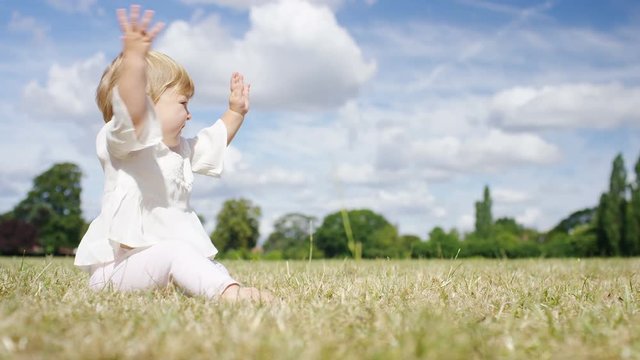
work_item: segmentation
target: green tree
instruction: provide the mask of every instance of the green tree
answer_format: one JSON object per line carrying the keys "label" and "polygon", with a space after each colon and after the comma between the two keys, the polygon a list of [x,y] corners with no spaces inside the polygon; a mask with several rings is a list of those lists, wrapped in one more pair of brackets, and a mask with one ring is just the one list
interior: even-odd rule
{"label": "green tree", "polygon": [[375,230],[370,235],[370,237],[363,242],[362,255],[365,258],[402,258],[407,257],[408,252],[401,240],[396,227],[387,222],[387,223]]}
{"label": "green tree", "polygon": [[566,234],[570,234],[576,227],[580,227],[586,224],[591,224],[594,217],[596,216],[597,208],[587,208],[573,212],[567,217],[561,220],[550,232],[562,232]]}
{"label": "green tree", "polygon": [[634,256],[640,255],[640,157],[639,157],[634,167],[635,177],[635,181],[630,186],[631,197],[630,200],[627,215],[627,229],[626,240],[629,246],[629,255]]}
{"label": "green tree", "polygon": [[621,255],[626,256],[632,256],[636,254],[636,243],[638,236],[638,227],[634,217],[632,202],[628,201],[624,201],[622,209],[622,232],[620,242],[620,251]]}
{"label": "green tree", "polygon": [[487,239],[491,237],[492,233],[493,222],[492,211],[492,200],[490,194],[489,186],[485,186],[483,193],[483,200],[475,203],[475,207],[476,211],[475,216],[475,232],[478,238]]}
{"label": "green tree", "polygon": [[598,255],[603,256],[607,256],[611,255],[614,251],[612,243],[606,231],[606,227],[608,203],[608,197],[609,197],[607,193],[601,194],[597,209],[596,218],[596,227],[597,241]]}
{"label": "green tree", "polygon": [[[298,213],[291,213],[282,216],[274,222],[274,229],[265,242],[263,248],[265,252],[279,251],[283,259],[304,259],[309,257],[310,236],[313,232],[313,226],[318,220],[314,217]],[[317,249],[313,249],[313,258],[321,257]]]}
{"label": "green tree", "polygon": [[411,257],[420,259],[425,258],[430,258],[433,256],[431,250],[430,244],[426,241],[421,241],[419,242],[414,244],[412,248]]}
{"label": "green tree", "polygon": [[542,251],[544,256],[551,257],[588,257],[598,255],[597,237],[595,233],[595,228],[590,224],[583,224],[573,228],[571,232],[553,231],[548,234],[545,241],[542,245]]}
{"label": "green tree", "polygon": [[599,228],[598,233],[599,237],[598,242],[600,254],[610,256],[616,256],[621,254],[621,246],[625,237],[624,230],[624,220],[626,204],[626,200],[625,195],[627,187],[626,172],[622,155],[618,154],[614,160],[610,178],[609,191],[605,196],[601,197],[598,214],[599,218],[598,223]]}
{"label": "green tree", "polygon": [[[603,211],[604,208],[595,207],[593,208],[587,208],[573,212],[568,216],[560,221],[557,225],[544,236],[544,242],[541,246],[542,254],[549,257],[585,257],[598,255],[597,237],[596,235],[598,218],[604,218],[598,216],[599,211]],[[602,203],[607,200],[601,199]]]}
{"label": "green tree", "polygon": [[[346,212],[355,242],[362,243],[362,256],[366,258],[401,257],[407,254],[408,250],[398,236],[397,229],[382,216],[367,209],[353,210]],[[341,210],[325,217],[315,236],[318,248],[328,257],[344,257],[353,255],[348,247],[348,240]]]}
{"label": "green tree", "polygon": [[245,198],[226,200],[216,218],[216,227],[211,235],[212,241],[217,248],[222,252],[232,250],[249,250],[256,246],[259,235],[259,222],[261,214],[261,210],[259,206],[253,204]]}
{"label": "green tree", "polygon": [[503,217],[496,220],[493,227],[495,232],[504,232],[520,236],[524,231],[524,227],[517,223],[515,219],[507,217]]}
{"label": "green tree", "polygon": [[491,258],[505,257],[506,253],[495,238],[481,238],[474,232],[466,234],[465,239],[461,244],[462,249],[460,254],[466,257],[473,257],[477,256]]}
{"label": "green tree", "polygon": [[444,231],[441,227],[435,227],[428,235],[429,252],[430,252],[429,257],[444,258],[452,258],[456,256],[460,247],[460,242],[458,233],[454,230],[452,230],[448,233]]}
{"label": "green tree", "polygon": [[401,257],[406,258],[418,257],[416,253],[416,248],[420,246],[423,241],[419,236],[410,234],[404,234],[406,235],[401,235],[399,239],[404,249],[406,249],[406,253]]}
{"label": "green tree", "polygon": [[13,217],[33,225],[38,229],[38,241],[46,253],[53,253],[62,248],[73,248],[78,245],[85,225],[82,215],[81,206],[81,183],[82,173],[78,166],[72,163],[57,163],[34,179],[33,186],[26,197],[14,208],[12,213]]}

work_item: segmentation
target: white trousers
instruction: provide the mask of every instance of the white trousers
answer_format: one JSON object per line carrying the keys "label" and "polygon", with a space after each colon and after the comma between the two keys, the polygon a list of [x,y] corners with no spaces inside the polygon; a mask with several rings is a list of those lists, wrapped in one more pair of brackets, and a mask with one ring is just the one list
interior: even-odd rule
{"label": "white trousers", "polygon": [[188,295],[201,295],[210,298],[216,298],[229,286],[237,283],[229,274],[226,268],[221,264],[202,256],[187,244],[174,241],[166,241],[146,248],[126,249],[120,249],[116,255],[115,261],[95,266],[91,269],[89,284],[92,289],[99,290],[110,288],[122,291],[155,289],[165,287],[172,282]]}

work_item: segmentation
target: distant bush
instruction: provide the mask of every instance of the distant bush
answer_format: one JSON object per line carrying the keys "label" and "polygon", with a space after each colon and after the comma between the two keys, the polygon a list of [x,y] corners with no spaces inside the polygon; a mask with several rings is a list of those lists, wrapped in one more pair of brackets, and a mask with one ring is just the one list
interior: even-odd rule
{"label": "distant bush", "polygon": [[237,249],[233,249],[229,250],[219,253],[216,257],[217,259],[240,260],[258,260],[261,258],[261,254],[262,253],[243,248],[239,248]]}
{"label": "distant bush", "polygon": [[0,254],[5,255],[20,255],[33,253],[37,245],[37,228],[33,225],[18,219],[5,219],[0,221]]}
{"label": "distant bush", "polygon": [[586,225],[577,229],[571,234],[559,231],[553,231],[548,235],[546,240],[542,245],[542,251],[545,257],[588,257],[598,255],[598,247],[596,234],[590,226]]}

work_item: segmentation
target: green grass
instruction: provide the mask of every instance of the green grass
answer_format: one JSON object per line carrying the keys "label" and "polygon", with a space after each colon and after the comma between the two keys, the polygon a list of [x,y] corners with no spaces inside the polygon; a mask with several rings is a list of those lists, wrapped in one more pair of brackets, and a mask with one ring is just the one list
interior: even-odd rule
{"label": "green grass", "polygon": [[91,292],[86,287],[87,275],[74,268],[71,259],[0,258],[0,358],[92,358],[329,359],[472,359],[492,358],[575,359],[640,358],[640,259],[539,260],[371,261],[258,262],[226,261],[226,265],[237,279],[247,284],[270,290],[283,300],[272,305],[218,303],[199,298],[190,298],[173,289],[143,293]]}

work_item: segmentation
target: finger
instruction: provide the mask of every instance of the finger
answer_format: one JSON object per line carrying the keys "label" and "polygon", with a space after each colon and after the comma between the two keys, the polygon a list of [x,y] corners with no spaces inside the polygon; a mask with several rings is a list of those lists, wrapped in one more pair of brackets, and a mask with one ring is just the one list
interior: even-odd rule
{"label": "finger", "polygon": [[249,96],[251,84],[247,84],[243,89],[243,97],[248,100]]}
{"label": "finger", "polygon": [[233,72],[230,78],[230,87],[232,90],[237,82],[237,77],[238,73],[237,72]]}
{"label": "finger", "polygon": [[164,27],[164,22],[159,22],[154,25],[154,27],[146,34],[152,39],[154,39],[157,35]]}
{"label": "finger", "polygon": [[241,93],[244,87],[244,82],[243,75],[239,73],[237,74],[237,78],[236,80],[238,89],[239,89]]}
{"label": "finger", "polygon": [[123,33],[125,33],[129,31],[129,26],[127,18],[126,10],[122,8],[116,10],[116,12],[119,24]]}
{"label": "finger", "polygon": [[131,26],[131,29],[136,30],[137,28],[137,24],[139,16],[140,10],[140,6],[138,5],[131,5],[130,10],[130,17],[129,21]]}
{"label": "finger", "polygon": [[154,13],[154,11],[152,10],[146,10],[141,21],[140,28],[140,30],[144,32],[147,28],[153,17]]}
{"label": "finger", "polygon": [[242,87],[235,83],[231,90],[231,93],[234,97],[239,98],[242,94]]}

